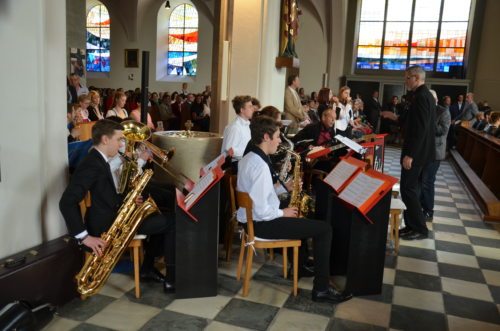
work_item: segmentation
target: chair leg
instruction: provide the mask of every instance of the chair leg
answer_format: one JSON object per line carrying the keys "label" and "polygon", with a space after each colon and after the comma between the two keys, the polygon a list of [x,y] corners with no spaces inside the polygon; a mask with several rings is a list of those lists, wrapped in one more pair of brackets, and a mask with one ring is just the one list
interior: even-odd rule
{"label": "chair leg", "polygon": [[293,278],[293,295],[296,296],[297,296],[298,281],[298,253],[299,249],[296,245],[293,249],[293,267],[294,271]]}
{"label": "chair leg", "polygon": [[288,264],[287,249],[286,247],[283,247],[283,251],[282,255],[283,259],[283,274],[285,279],[287,279]]}
{"label": "chair leg", "polygon": [[395,242],[395,254],[398,255],[399,249],[399,213],[395,213],[393,223],[394,221],[394,225],[395,233],[394,232],[395,239],[394,244]]}
{"label": "chair leg", "polygon": [[238,266],[237,270],[236,279],[239,281],[241,277],[241,273],[243,264],[243,260],[245,252],[245,232],[242,232],[241,235],[241,241],[239,258],[238,262]]}
{"label": "chair leg", "polygon": [[139,271],[140,267],[139,260],[140,260],[139,253],[139,247],[134,247],[133,250],[134,275],[135,287],[135,297],[139,299],[141,295],[140,286],[140,276]]}
{"label": "chair leg", "polygon": [[225,242],[226,260],[227,262],[231,261],[232,250],[233,234],[234,236],[235,221],[231,220],[228,225],[228,229],[226,231],[225,236],[226,234]]}
{"label": "chair leg", "polygon": [[275,249],[271,248],[269,250],[269,255],[270,261],[273,261],[274,259],[274,250]]}
{"label": "chair leg", "polygon": [[244,297],[248,296],[249,289],[249,285],[251,274],[252,265],[253,259],[253,250],[251,246],[248,246],[246,250],[247,252],[246,267],[243,285],[243,291],[242,296]]}

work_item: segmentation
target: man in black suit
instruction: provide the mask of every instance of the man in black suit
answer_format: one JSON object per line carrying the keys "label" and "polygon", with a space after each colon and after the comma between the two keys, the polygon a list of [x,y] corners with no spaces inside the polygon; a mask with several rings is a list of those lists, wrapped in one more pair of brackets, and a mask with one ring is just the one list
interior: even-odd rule
{"label": "man in black suit", "polygon": [[428,237],[428,231],[420,202],[421,174],[424,167],[435,159],[435,125],[436,121],[435,100],[433,96],[425,85],[425,72],[421,66],[411,66],[405,72],[405,82],[408,89],[414,92],[410,100],[410,107],[406,115],[400,119],[411,125],[406,125],[406,129],[404,133],[404,142],[401,154],[401,191],[402,199],[407,208],[404,212],[404,218],[406,227],[400,231],[401,238],[409,240],[420,239],[424,239]]}
{"label": "man in black suit", "polygon": [[379,90],[374,90],[371,97],[365,100],[365,104],[364,111],[366,115],[367,120],[373,128],[374,132],[379,132],[379,128],[380,114],[382,107],[379,101]]}
{"label": "man in black suit", "polygon": [[[92,135],[93,147],[76,169],[69,183],[60,200],[60,209],[68,228],[69,234],[77,239],[80,244],[85,246],[96,254],[101,255],[106,244],[99,236],[110,228],[124,199],[122,195],[117,193],[116,186],[117,179],[113,177],[109,162],[116,158],[124,139],[122,125],[109,120],[100,120],[92,127]],[[175,275],[174,265],[175,261],[175,223],[172,214],[168,217],[162,214],[152,214],[141,223],[137,232],[149,236],[141,274],[142,278],[164,282],[164,291],[171,292],[175,289],[173,284]],[[154,268],[154,257],[158,255],[164,255],[167,266],[167,278]],[[91,206],[87,209],[84,222],[81,215],[79,204],[88,192],[91,194]],[[143,201],[143,197],[138,197],[135,202],[139,206]]]}
{"label": "man in black suit", "polygon": [[450,111],[451,119],[453,122],[456,118],[462,111],[465,105],[464,100],[464,96],[462,95],[458,95],[457,100],[458,101],[450,106]]}

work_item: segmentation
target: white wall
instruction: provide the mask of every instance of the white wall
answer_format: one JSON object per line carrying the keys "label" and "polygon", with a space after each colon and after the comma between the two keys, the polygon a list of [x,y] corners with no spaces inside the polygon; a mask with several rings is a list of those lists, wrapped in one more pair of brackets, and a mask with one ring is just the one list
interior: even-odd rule
{"label": "white wall", "polygon": [[42,2],[22,0],[5,0],[0,5],[0,44],[9,46],[9,51],[4,51],[0,63],[0,98],[3,104],[0,123],[0,163],[1,171],[0,194],[0,258],[41,243],[64,234],[66,230],[58,209],[58,202],[65,184],[67,159],[65,110],[66,90],[65,84],[66,64],[66,44],[65,3],[57,0],[47,0]]}
{"label": "white wall", "polygon": [[300,75],[301,85],[309,96],[312,91],[318,91],[322,86],[322,79],[323,73],[327,72],[327,49],[326,36],[322,29],[321,23],[313,14],[312,9],[312,4],[306,3],[301,7],[303,13],[300,17],[299,37],[296,46],[296,50],[300,60]]}
{"label": "white wall", "polygon": [[[107,74],[87,73],[88,86],[106,87],[132,89],[141,86],[141,75],[142,57],[138,68],[124,68],[124,49],[139,49],[139,52],[150,51],[149,72],[149,91],[167,91],[171,92],[180,90],[181,82],[168,82],[157,80],[157,57],[156,48],[158,39],[166,43],[168,39],[167,35],[157,37],[157,20],[159,15],[166,10],[163,3],[156,2],[145,8],[144,17],[138,17],[138,39],[133,41],[129,39],[118,18],[124,13],[114,11],[116,7],[124,11],[129,10],[122,6],[109,7],[111,22],[111,72]],[[199,17],[198,71],[196,77],[183,79],[189,83],[189,91],[200,92],[204,90],[205,86],[211,84],[212,45],[213,41],[213,26],[211,21],[202,11],[198,11]],[[177,4],[190,1],[170,0],[173,9]],[[131,73],[134,77],[133,81],[128,78]]]}

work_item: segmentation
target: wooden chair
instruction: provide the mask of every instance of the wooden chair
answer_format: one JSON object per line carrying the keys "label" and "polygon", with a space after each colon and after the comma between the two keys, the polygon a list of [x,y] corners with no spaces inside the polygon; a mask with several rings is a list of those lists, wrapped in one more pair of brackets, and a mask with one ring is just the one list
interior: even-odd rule
{"label": "wooden chair", "polygon": [[255,237],[254,232],[252,209],[253,203],[248,193],[242,192],[236,192],[237,201],[238,205],[246,210],[247,228],[246,233],[242,233],[242,243],[238,265],[237,275],[237,279],[240,279],[243,262],[243,256],[246,248],[246,265],[243,286],[243,291],[242,296],[244,297],[248,296],[254,250],[260,248],[283,248],[283,271],[286,278],[287,270],[287,248],[293,247],[293,295],[297,296],[298,280],[298,251],[301,244],[301,240],[293,240],[281,239],[271,240]]}
{"label": "wooden chair", "polygon": [[399,251],[399,234],[400,216],[402,212],[406,207],[402,200],[396,198],[392,198],[391,201],[390,211],[389,228],[390,239],[394,244],[394,254],[397,255]]}
{"label": "wooden chair", "polygon": [[[134,273],[135,291],[135,295],[138,300],[141,296],[140,283],[140,267],[142,262],[143,256],[143,242],[147,237],[146,235],[136,234],[127,247],[130,249],[130,255],[134,265]],[[82,215],[85,215],[86,208],[90,207],[90,192],[87,192],[85,199],[80,202],[80,207]],[[91,253],[85,253],[87,258],[87,254]]]}

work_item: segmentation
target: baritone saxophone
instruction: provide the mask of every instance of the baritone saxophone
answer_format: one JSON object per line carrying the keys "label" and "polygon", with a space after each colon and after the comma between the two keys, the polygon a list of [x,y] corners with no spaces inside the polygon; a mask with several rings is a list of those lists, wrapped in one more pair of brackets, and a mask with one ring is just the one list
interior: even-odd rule
{"label": "baritone saxophone", "polygon": [[75,276],[77,281],[77,290],[81,295],[82,299],[94,295],[102,288],[119,259],[126,249],[133,238],[139,226],[144,219],[151,214],[158,211],[158,207],[150,197],[139,206],[136,205],[135,200],[141,193],[153,175],[153,171],[148,169],[135,180],[133,189],[129,191],[112,225],[109,230],[101,235],[102,240],[107,242],[101,256],[92,254],[87,257],[84,265],[79,273]]}

